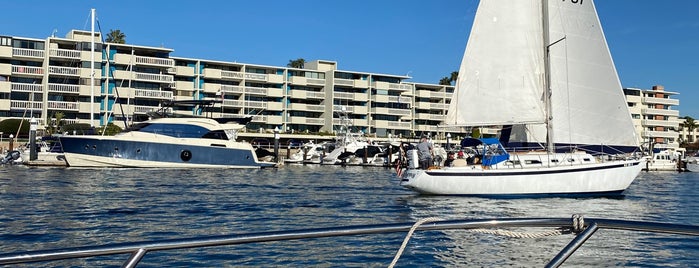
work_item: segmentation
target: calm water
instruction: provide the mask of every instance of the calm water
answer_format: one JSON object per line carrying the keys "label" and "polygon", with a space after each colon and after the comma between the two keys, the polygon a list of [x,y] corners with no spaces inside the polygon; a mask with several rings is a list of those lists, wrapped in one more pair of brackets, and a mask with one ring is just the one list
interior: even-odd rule
{"label": "calm water", "polygon": [[[447,219],[470,219],[504,217],[567,217],[577,213],[589,218],[602,217],[630,220],[644,220],[697,225],[699,217],[699,173],[642,173],[621,198],[577,198],[501,199],[420,196],[399,186],[392,169],[324,166],[293,166],[264,170],[206,170],[29,168],[18,166],[0,167],[0,253],[10,252],[228,234],[354,225],[413,222],[421,218],[435,216]],[[138,267],[257,267],[262,266],[387,267],[405,236],[401,234],[393,234],[315,239],[148,253]],[[540,267],[546,263],[574,237],[570,235],[536,239],[513,239],[464,231],[441,231],[417,232],[399,262],[398,267],[531,266]],[[607,230],[600,230],[565,263],[567,267],[581,266],[699,267],[699,238],[693,237]],[[128,255],[32,264],[26,266],[120,266]]]}

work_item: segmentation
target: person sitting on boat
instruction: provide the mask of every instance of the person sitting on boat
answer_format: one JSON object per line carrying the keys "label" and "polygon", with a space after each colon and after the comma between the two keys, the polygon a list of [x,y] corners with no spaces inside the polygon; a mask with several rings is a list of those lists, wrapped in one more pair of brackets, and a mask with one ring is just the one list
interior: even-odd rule
{"label": "person sitting on boat", "polygon": [[426,136],[422,136],[421,138],[421,142],[417,145],[420,167],[422,169],[428,169],[430,166],[431,161],[432,163],[433,148],[432,144],[428,142],[428,140]]}
{"label": "person sitting on boat", "polygon": [[447,158],[444,163],[444,167],[445,166],[447,167],[452,166],[452,162],[456,159],[455,158],[454,152],[448,152]]}

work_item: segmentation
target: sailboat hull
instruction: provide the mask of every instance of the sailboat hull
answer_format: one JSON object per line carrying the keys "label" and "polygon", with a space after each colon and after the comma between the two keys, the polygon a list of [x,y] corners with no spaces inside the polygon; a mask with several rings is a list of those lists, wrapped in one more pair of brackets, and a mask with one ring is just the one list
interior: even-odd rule
{"label": "sailboat hull", "polygon": [[640,172],[642,167],[641,160],[628,160],[590,164],[540,168],[510,169],[484,169],[479,166],[451,167],[430,170],[410,169],[406,170],[401,177],[401,185],[424,194],[441,195],[510,195],[514,196],[545,195],[593,195],[622,193],[629,186]]}

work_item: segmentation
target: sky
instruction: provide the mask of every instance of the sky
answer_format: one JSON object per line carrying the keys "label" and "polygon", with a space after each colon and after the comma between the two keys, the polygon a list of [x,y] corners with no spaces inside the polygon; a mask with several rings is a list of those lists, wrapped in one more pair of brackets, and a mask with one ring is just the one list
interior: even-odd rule
{"label": "sky", "polygon": [[[172,56],[284,67],[291,60],[302,58],[307,61],[328,60],[337,62],[340,70],[410,76],[412,82],[437,84],[440,79],[458,71],[478,3],[478,0],[364,0],[342,1],[314,0],[268,0],[264,1],[238,0],[163,1],[155,0],[83,1],[16,0],[3,2],[0,35],[26,37],[43,39],[53,34],[63,38],[71,29],[90,30],[90,9],[95,7],[98,24],[97,29],[105,35],[113,28],[125,32],[127,44],[172,48]],[[680,115],[699,119],[699,15],[699,0],[598,0],[595,4],[623,87],[649,89],[654,85],[663,85],[666,91],[680,93],[672,97],[680,100],[680,106],[672,108],[680,111]]]}

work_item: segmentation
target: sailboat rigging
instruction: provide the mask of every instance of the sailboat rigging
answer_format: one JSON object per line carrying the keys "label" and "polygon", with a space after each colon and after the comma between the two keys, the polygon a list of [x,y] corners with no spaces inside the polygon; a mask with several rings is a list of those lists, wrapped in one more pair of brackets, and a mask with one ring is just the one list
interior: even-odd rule
{"label": "sailboat rigging", "polygon": [[[593,1],[556,1],[536,0],[518,1],[490,0],[480,2],[459,72],[455,90],[456,94],[450,105],[445,123],[454,126],[503,126],[502,136],[498,139],[466,139],[461,142],[467,164],[462,166],[443,167],[424,170],[416,168],[416,152],[408,151],[408,167],[401,177],[401,185],[423,193],[436,194],[486,195],[577,194],[599,194],[620,193],[628,187],[641,170],[640,160],[620,153],[638,150],[638,142],[618,77],[597,16]],[[526,146],[545,143],[545,152]],[[615,156],[601,156],[613,151]]]}

